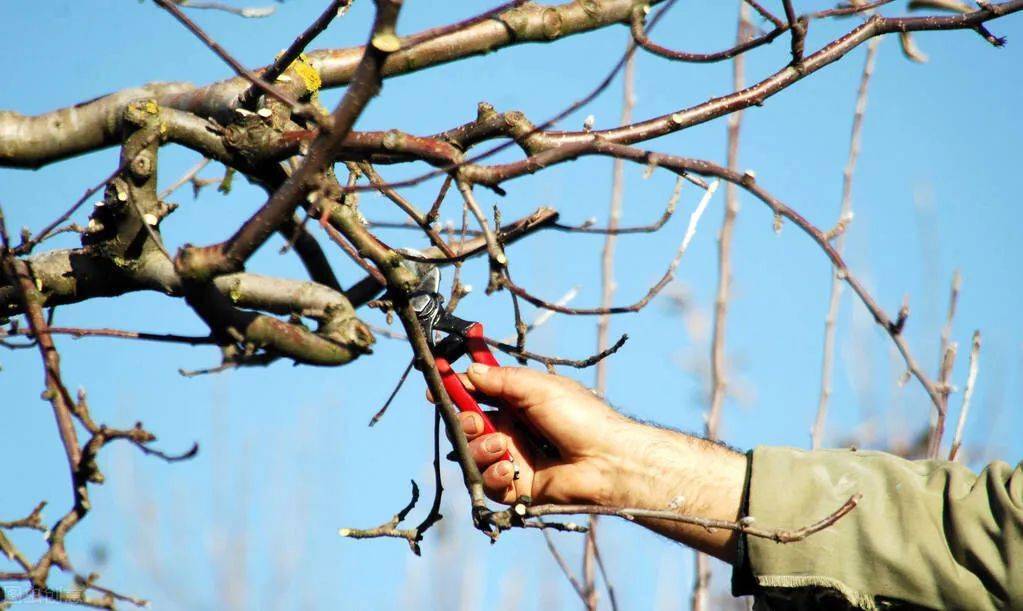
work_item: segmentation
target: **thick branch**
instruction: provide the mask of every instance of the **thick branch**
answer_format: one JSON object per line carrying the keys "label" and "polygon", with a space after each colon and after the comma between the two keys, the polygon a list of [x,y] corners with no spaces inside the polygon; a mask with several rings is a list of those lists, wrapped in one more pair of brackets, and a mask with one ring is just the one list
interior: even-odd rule
{"label": "thick branch", "polygon": [[[318,340],[312,332],[270,317],[235,319],[235,324],[242,326],[246,340],[259,344],[276,345],[280,348],[292,346],[286,353],[304,362],[316,361],[320,364],[342,364],[367,350],[373,342],[372,335],[362,322],[355,317],[354,309],[342,293],[318,283],[243,273],[220,276],[214,280],[214,286],[232,305],[282,315],[296,315],[311,318],[319,323]],[[142,290],[158,291],[176,297],[184,296],[183,284],[166,258],[154,256],[133,266],[119,266],[104,256],[87,249],[53,251],[28,259],[25,263],[33,272],[41,304],[45,307],[73,303],[96,297],[109,297]],[[15,314],[24,311],[14,287],[0,284],[0,314]],[[283,344],[267,340],[270,333],[284,334]],[[296,350],[303,347],[318,348],[306,356]],[[297,348],[292,342],[302,344]]]}
{"label": "thick branch", "polygon": [[305,199],[308,193],[318,187],[321,174],[332,166],[335,153],[369,102],[380,90],[382,65],[387,56],[400,47],[400,41],[394,31],[401,3],[396,0],[376,0],[377,12],[365,52],[354,75],[352,83],[330,117],[330,127],[322,130],[313,141],[301,165],[273,194],[264,206],[254,215],[226,242],[202,249],[184,248],[175,262],[180,273],[190,278],[200,279],[242,270],[245,262],[281,224],[291,217],[295,210]]}
{"label": "thick branch", "polygon": [[[186,83],[159,83],[122,91],[74,106],[35,116],[27,116],[8,111],[0,111],[0,166],[36,168],[56,161],[119,143],[121,109],[130,101],[145,97],[155,97],[160,105],[212,118],[223,124],[230,122],[239,97],[251,84],[239,77],[198,88]],[[529,42],[544,43],[567,36],[606,27],[626,20],[632,8],[633,0],[605,0],[599,3],[573,1],[558,5],[527,4],[508,11],[495,19],[480,22],[407,48],[407,41],[415,41],[418,34],[399,40],[400,50],[390,55],[382,65],[381,77],[391,77]],[[365,47],[309,52],[310,63],[318,72],[324,88],[341,87],[352,81]]]}

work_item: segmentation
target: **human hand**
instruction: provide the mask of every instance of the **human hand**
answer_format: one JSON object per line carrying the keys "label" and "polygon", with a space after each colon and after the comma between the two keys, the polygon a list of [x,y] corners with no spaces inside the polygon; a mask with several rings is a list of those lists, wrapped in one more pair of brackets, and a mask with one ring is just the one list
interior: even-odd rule
{"label": "human hand", "polygon": [[[488,414],[499,432],[482,436],[483,425],[481,417],[473,412],[460,412],[459,417],[468,440],[472,456],[482,471],[484,488],[491,499],[510,504],[521,494],[528,494],[535,503],[612,503],[623,489],[618,483],[622,468],[621,446],[638,425],[616,412],[578,383],[563,377],[523,368],[495,367],[473,364],[461,379],[480,402],[501,407],[501,411]],[[513,464],[501,459],[507,449],[519,470],[519,477],[515,481]],[[538,444],[541,440],[554,448],[554,453],[542,451]],[[543,440],[534,439],[538,433]]]}
{"label": "human hand", "polygon": [[[512,505],[520,495],[529,495],[533,503],[578,504],[670,510],[728,521],[737,521],[746,470],[746,457],[725,447],[678,432],[636,422],[616,412],[587,389],[568,378],[518,367],[489,367],[475,363],[459,378],[479,402],[503,408],[489,415],[498,432],[484,435],[481,416],[470,411],[458,414],[473,458],[481,469],[485,492],[496,501]],[[734,561],[736,532],[653,519],[639,523],[726,561]],[[557,450],[556,456],[547,455],[536,445],[537,434]],[[512,463],[501,459],[508,450],[520,472],[516,481]]]}

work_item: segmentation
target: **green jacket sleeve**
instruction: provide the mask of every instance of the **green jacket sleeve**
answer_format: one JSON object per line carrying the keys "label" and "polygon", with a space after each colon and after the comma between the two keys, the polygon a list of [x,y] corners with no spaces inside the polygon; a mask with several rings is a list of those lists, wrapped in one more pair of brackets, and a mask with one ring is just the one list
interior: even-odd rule
{"label": "green jacket sleeve", "polygon": [[752,451],[745,512],[764,528],[800,528],[827,516],[857,492],[863,495],[858,507],[836,524],[802,541],[786,544],[744,536],[733,582],[734,594],[755,594],[760,609],[839,608],[863,609],[912,608],[953,609],[1023,609],[1023,462],[1013,468],[1004,462],[991,463],[978,475],[959,464],[940,461],[908,461],[885,453],[847,450],[804,451],[790,448],[760,447]]}

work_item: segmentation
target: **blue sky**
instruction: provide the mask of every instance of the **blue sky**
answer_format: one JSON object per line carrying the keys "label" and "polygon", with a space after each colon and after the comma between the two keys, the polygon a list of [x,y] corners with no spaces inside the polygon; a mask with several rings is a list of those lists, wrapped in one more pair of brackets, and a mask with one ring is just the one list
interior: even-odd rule
{"label": "blue sky", "polygon": [[[171,466],[119,446],[107,450],[101,463],[109,483],[92,491],[95,510],[68,541],[81,571],[102,571],[107,585],[153,600],[155,608],[480,608],[536,609],[572,605],[573,595],[536,532],[508,533],[494,547],[470,527],[456,473],[449,469],[446,518],[426,539],[423,558],[414,558],[399,540],[355,542],[336,537],[338,526],[375,526],[405,504],[414,477],[429,495],[432,412],[422,400],[423,384],[412,378],[378,427],[365,428],[410,357],[404,344],[380,338],[375,354],[339,370],[276,365],[185,380],[176,371],[215,365],[215,349],[61,337],[66,382],[87,389],[95,417],[116,426],[142,420],[170,452],[200,442],[198,459]],[[1011,43],[998,51],[968,31],[916,37],[931,62],[921,66],[905,61],[894,38],[882,41],[866,116],[847,250],[850,266],[890,314],[908,294],[913,311],[904,334],[929,373],[937,369],[939,337],[954,269],[965,279],[952,337],[961,345],[954,381],[965,382],[967,345],[974,328],[985,334],[981,370],[964,444],[973,465],[997,458],[1016,462],[1023,453],[1020,404],[1023,331],[1017,177],[1023,135],[1019,73],[1023,19],[1012,16],[992,26]],[[726,403],[721,432],[726,442],[744,449],[760,444],[806,446],[817,397],[830,265],[816,246],[789,223],[776,236],[770,212],[744,195],[736,232],[728,351],[738,394]],[[229,76],[229,69],[152,3],[7,2],[0,29],[9,58],[0,108],[35,114],[149,81],[209,82]],[[388,81],[357,127],[429,133],[470,120],[480,99],[540,120],[559,111],[601,80],[628,40],[625,28],[617,27],[547,45],[524,46]],[[686,430],[700,430],[706,397],[700,372],[708,357],[707,331],[716,283],[715,240],[723,212],[723,189],[711,203],[669,292],[684,299],[683,311],[662,295],[641,313],[617,317],[611,328],[631,339],[610,364],[608,399],[623,411]],[[861,49],[746,113],[740,158],[764,186],[822,228],[835,223],[854,100],[865,49]],[[897,385],[904,368],[887,337],[846,291],[841,310],[829,443],[856,437],[877,445],[909,437],[927,421],[930,405],[918,384]],[[47,498],[50,521],[68,505],[66,471],[49,407],[39,399],[42,376],[36,352],[0,352],[5,476],[0,492],[0,516],[13,519]],[[635,527],[604,521],[604,551],[624,609],[686,607],[692,562],[690,552]],[[0,170],[0,200],[11,226],[40,228],[115,167],[116,151],[108,150],[33,171]],[[505,218],[519,217],[544,204],[556,207],[567,223],[606,217],[611,177],[609,160],[587,159],[509,183],[506,199],[483,193],[483,205],[501,204]],[[516,281],[553,300],[578,285],[577,306],[598,303],[600,238],[548,233],[509,249]],[[268,20],[245,20],[198,10],[191,15],[248,66],[264,65],[320,12],[322,2],[289,0]],[[637,118],[650,117],[728,92],[730,66],[679,65],[642,54],[637,63]],[[152,293],[61,308],[58,324],[188,333],[205,331],[183,303]],[[175,195],[182,207],[162,225],[169,246],[223,240],[263,199],[258,190],[238,180],[232,194]],[[700,194],[686,186],[677,214],[659,234],[622,237],[618,251],[618,302],[633,303],[664,272]],[[695,51],[722,48],[734,37],[734,3],[701,0],[679,5],[655,32],[658,42]],[[595,319],[558,316],[529,338],[534,350],[578,357],[594,351]],[[624,224],[645,224],[660,216],[674,181],[664,173],[644,181],[642,167],[627,167]],[[719,160],[724,156],[725,123],[713,122],[647,144],[652,150]],[[405,34],[480,12],[491,2],[430,3],[407,0],[398,29]],[[475,293],[464,302],[463,315],[478,317],[496,337],[513,330],[509,298]],[[361,0],[313,46],[345,47],[365,39],[372,3]],[[620,80],[565,125],[575,127],[592,112],[599,128],[613,126],[619,113]],[[270,245],[251,261],[252,271],[303,278],[299,264]],[[762,79],[788,60],[783,39],[749,57],[747,78]],[[160,156],[161,183],[169,184],[197,160],[193,153],[169,147]],[[812,26],[808,48],[816,48],[855,23],[849,20]],[[367,193],[361,207],[369,218],[398,218],[387,201]],[[573,566],[579,565],[580,537],[555,536]],[[342,255],[329,251],[344,284],[361,277]],[[406,191],[411,200],[427,206],[437,182]],[[467,267],[467,282],[485,287],[485,263]],[[392,244],[422,245],[408,233],[389,233]],[[392,179],[423,169],[381,168]],[[590,384],[593,372],[564,371]],[[460,207],[450,202],[442,218],[455,218]],[[951,398],[954,418],[962,396]]]}

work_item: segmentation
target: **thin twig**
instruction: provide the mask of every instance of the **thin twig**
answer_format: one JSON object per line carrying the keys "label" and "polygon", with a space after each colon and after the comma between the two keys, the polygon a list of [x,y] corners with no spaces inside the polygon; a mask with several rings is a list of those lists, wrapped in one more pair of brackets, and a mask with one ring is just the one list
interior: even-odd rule
{"label": "thin twig", "polygon": [[571,570],[563,556],[557,548],[549,532],[545,529],[540,529],[543,535],[549,552],[562,572],[581,600],[586,601],[586,591]]}
{"label": "thin twig", "polygon": [[612,611],[618,611],[619,607],[615,589],[612,582],[608,578],[608,572],[600,549],[595,540],[594,551],[594,555],[600,573],[605,585]]}
{"label": "thin twig", "polygon": [[768,10],[755,0],[744,0],[745,4],[751,7],[764,19],[770,22],[777,27],[784,25],[785,22]]}
{"label": "thin twig", "polygon": [[966,423],[979,369],[979,353],[981,346],[981,336],[980,331],[975,331],[972,340],[972,345],[969,357],[969,370],[958,421],[953,438],[948,460],[955,461],[961,446],[964,429]]}
{"label": "thin twig", "polygon": [[954,271],[949,294],[949,301],[945,324],[942,329],[941,333],[939,353],[939,370],[952,334],[955,315],[957,311],[958,300],[962,285],[962,275],[958,269]]}
{"label": "thin twig", "polygon": [[[518,296],[509,291],[513,312],[513,321],[516,332],[515,345],[516,350],[524,353],[527,335],[527,326],[523,321],[521,309]],[[506,268],[501,271],[503,277],[510,279],[510,270]],[[520,365],[525,365],[527,361],[525,357],[520,357],[517,358]],[[499,225],[500,219],[495,217],[495,223]],[[499,209],[495,206],[495,215],[499,213]]]}
{"label": "thin twig", "polygon": [[[464,285],[461,281],[461,277],[463,264],[461,260],[453,263],[454,269],[448,302],[448,312],[454,312],[463,297],[469,293],[472,287]],[[461,226],[459,236],[459,243],[460,247],[465,245],[468,228],[468,220],[469,212],[467,206],[463,200],[462,209]],[[449,230],[449,240],[451,235]],[[451,184],[447,182],[444,184]]]}
{"label": "thin twig", "polygon": [[246,18],[264,18],[270,16],[276,11],[276,7],[272,5],[264,7],[236,7],[222,2],[197,0],[172,0],[187,9],[215,10],[225,12]]}
{"label": "thin twig", "polygon": [[[731,249],[736,218],[739,210],[738,187],[730,181],[726,186],[724,216],[718,242],[718,282],[713,325],[711,352],[711,399],[704,429],[710,439],[716,439],[721,410],[727,391],[727,383],[725,369],[725,341],[728,304],[731,282]],[[739,111],[729,116],[727,128],[727,167],[734,172],[739,172],[739,146],[743,112]],[[741,42],[748,38],[753,25],[749,23],[748,9],[746,3],[740,3],[737,31],[737,41]],[[737,91],[743,87],[744,79],[745,56],[737,56],[732,65],[733,73],[732,88]]]}
{"label": "thin twig", "polygon": [[42,299],[29,267],[25,262],[15,257],[11,251],[3,213],[0,211],[0,265],[5,275],[13,281],[32,333],[36,340],[44,366],[44,383],[46,390],[44,396],[51,404],[70,471],[73,489],[79,489],[77,474],[82,452],[72,415],[75,411],[75,403],[62,380],[59,354],[48,331],[48,325],[41,309]]}
{"label": "thin twig", "polygon": [[158,194],[158,199],[163,200],[171,195],[184,185],[194,181],[199,173],[213,161],[209,158],[204,158],[188,170],[176,181]]}
{"label": "thin twig", "polygon": [[[273,84],[300,56],[311,42],[330,25],[335,18],[343,15],[351,5],[352,0],[330,0],[328,6],[318,18],[289,45],[259,77],[265,83]],[[253,84],[240,96],[239,101],[242,106],[249,106],[258,96],[259,85]]]}
{"label": "thin twig", "polygon": [[674,213],[681,195],[681,188],[685,179],[682,176],[678,177],[663,214],[657,221],[648,225],[640,226],[622,227],[618,226],[596,227],[592,226],[592,220],[580,225],[568,225],[561,223],[556,223],[552,226],[559,230],[567,232],[614,235],[621,235],[643,233],[652,233],[661,229],[670,219]]}
{"label": "thin twig", "polygon": [[441,465],[441,455],[440,446],[442,417],[439,404],[434,409],[433,452],[433,463],[435,490],[434,499],[427,514],[416,528],[421,539],[426,531],[443,518],[440,512],[444,489]]}
{"label": "thin twig", "polygon": [[[624,175],[625,163],[624,159],[615,159],[613,163],[610,207],[607,226],[608,232],[605,238],[601,258],[601,307],[607,309],[612,306],[616,287],[614,272],[614,259],[617,241],[616,231],[619,226],[623,206],[625,179]],[[623,77],[622,105],[619,125],[626,125],[631,122],[635,103],[634,83],[635,79],[635,55],[629,55],[624,68]],[[610,314],[602,314],[597,321],[597,346],[598,352],[606,349],[609,343]],[[604,397],[607,386],[607,362],[603,361],[597,364],[595,375],[595,388],[598,395]],[[592,589],[592,571],[588,572],[584,571],[588,593]],[[592,562],[592,550],[588,545],[586,557]],[[592,527],[588,539],[595,537]],[[597,603],[594,598],[592,607]]]}
{"label": "thin twig", "polygon": [[413,479],[412,484],[412,494],[411,499],[407,505],[390,519],[379,526],[372,528],[364,529],[342,528],[338,530],[338,536],[355,539],[365,539],[385,537],[401,538],[406,540],[413,552],[418,555],[418,543],[420,539],[420,534],[416,528],[402,529],[398,527],[415,506],[419,498],[419,488]]}
{"label": "thin twig", "polygon": [[19,528],[36,530],[42,532],[46,532],[47,527],[43,522],[41,518],[41,513],[47,504],[46,501],[40,501],[27,517],[11,521],[0,521],[0,529],[6,529],[10,530]]}
{"label": "thin twig", "polygon": [[453,182],[453,177],[449,174],[445,178],[431,207],[426,216],[426,219],[428,223],[436,222],[442,204]]}
{"label": "thin twig", "polygon": [[[612,306],[616,287],[614,260],[617,242],[617,233],[623,208],[625,180],[625,159],[615,159],[613,163],[611,194],[607,230],[601,256],[601,307],[606,310]],[[584,544],[582,569],[583,585],[585,596],[583,600],[589,611],[596,611],[599,600],[596,588],[596,569],[598,550],[598,518],[591,515]],[[628,53],[636,44],[630,40],[626,52],[627,59],[623,70],[622,101],[619,125],[626,125],[632,122],[633,111],[635,107],[635,53]],[[610,314],[604,313],[597,320],[597,352],[605,352],[609,346],[610,324]],[[607,360],[602,359],[595,366],[595,389],[598,396],[605,397],[607,389]],[[604,574],[604,580],[609,592],[613,592],[613,586]],[[613,596],[608,597],[614,602]]]}
{"label": "thin twig", "polygon": [[[728,310],[732,274],[731,259],[732,244],[736,219],[739,210],[738,187],[729,181],[726,186],[724,215],[718,241],[718,280],[712,329],[710,357],[710,404],[705,421],[705,433],[708,439],[717,440],[721,413],[728,389],[727,383],[725,342]],[[692,611],[701,611],[706,608],[710,582],[712,575],[708,557],[700,551],[695,551],[694,584],[691,599]],[[728,116],[727,131],[726,162],[728,169],[739,172],[739,149],[743,112],[740,110]],[[740,2],[736,35],[736,45],[742,45],[752,38],[753,27],[749,20],[748,7],[745,2]],[[732,90],[740,91],[744,85],[745,54],[738,54],[732,62]]]}
{"label": "thin twig", "polygon": [[[526,333],[529,333],[547,323],[557,313],[551,310],[541,310],[533,320],[526,325]],[[579,294],[579,287],[573,287],[554,303],[563,306],[568,304]],[[515,335],[503,337],[500,341],[507,344],[517,339]]]}
{"label": "thin twig", "polygon": [[816,19],[830,17],[843,17],[865,12],[870,12],[879,7],[888,4],[894,0],[875,0],[874,2],[862,3],[862,0],[856,0],[844,6],[822,10],[809,14],[807,18]]}
{"label": "thin twig", "polygon": [[[50,334],[69,335],[75,338],[88,337],[103,337],[123,339],[132,339],[195,345],[207,345],[217,343],[212,336],[192,336],[129,331],[109,328],[49,327],[46,332]],[[19,329],[11,330],[0,329],[0,337],[13,336],[22,336],[35,337],[35,332],[31,329]]]}
{"label": "thin twig", "polygon": [[591,315],[614,314],[639,311],[647,305],[674,277],[674,273],[686,251],[695,233],[697,225],[719,183],[715,180],[710,185],[692,214],[680,247],[664,274],[648,291],[639,301],[627,306],[623,306],[587,308],[575,308],[563,306],[544,300],[531,294],[505,277],[503,282],[506,288],[538,307],[561,313],[573,315]]}
{"label": "thin twig", "polygon": [[486,343],[508,354],[519,358],[532,360],[543,364],[549,369],[553,366],[568,366],[576,368],[585,368],[600,364],[608,357],[616,353],[628,341],[628,335],[624,334],[613,344],[595,354],[583,359],[571,359],[546,356],[521,349],[511,345],[488,338],[485,338]]}
{"label": "thin twig", "polygon": [[[543,364],[549,368],[553,366],[567,366],[577,368],[587,368],[616,353],[629,339],[628,334],[623,334],[616,342],[603,351],[582,359],[571,359],[560,357],[548,356],[528,351],[518,349],[514,346],[505,342],[484,336],[484,341],[490,346],[517,358],[523,358]],[[408,340],[406,335],[387,328],[373,325],[368,325],[374,334],[390,339],[399,340]]]}
{"label": "thin twig", "polygon": [[[444,257],[436,247],[431,247],[424,252],[424,256],[417,256],[407,252],[400,253],[401,257],[410,261],[440,265],[459,263],[485,252],[489,252],[484,232],[478,230],[474,231],[466,230],[462,235],[472,235],[472,239],[449,244],[456,251],[453,257]],[[531,214],[514,222],[504,225],[494,232],[494,238],[501,248],[535,231],[549,227],[553,228],[559,217],[557,212],[547,207],[540,207]],[[403,225],[391,228],[403,228],[408,227]]]}
{"label": "thin twig", "polygon": [[950,341],[962,280],[961,275],[957,269],[953,275],[949,296],[949,304],[945,324],[942,329],[937,380],[939,392],[942,402],[941,408],[937,410],[931,428],[927,453],[928,457],[934,459],[938,456],[944,431],[948,408],[948,398],[953,389],[950,381],[958,345]]}
{"label": "thin twig", "polygon": [[490,226],[486,217],[477,203],[472,191],[472,185],[462,180],[456,178],[456,184],[469,211],[476,219],[484,236],[491,267],[491,273],[487,291],[489,293],[499,286],[502,276],[501,272],[507,265],[507,258],[499,241]]}
{"label": "thin twig", "polygon": [[808,19],[799,17],[796,14],[791,0],[782,0],[788,26],[791,33],[791,45],[792,65],[797,66],[801,65],[803,61],[804,49]]}
{"label": "thin twig", "polygon": [[[171,458],[146,446],[156,438],[143,429],[140,422],[133,429],[119,430],[96,424],[90,415],[83,391],[75,402],[62,379],[59,354],[49,331],[50,320],[42,312],[43,297],[28,264],[13,255],[3,213],[0,209],[0,270],[13,284],[33,334],[43,362],[45,391],[42,396],[51,404],[69,467],[73,505],[47,532],[47,549],[34,565],[30,565],[25,557],[12,546],[7,538],[0,531],[0,548],[26,570],[22,578],[31,584],[33,596],[53,599],[101,608],[113,608],[113,600],[121,600],[141,606],[149,604],[143,600],[120,594],[95,584],[95,575],[85,578],[75,575],[78,587],[75,592],[62,592],[47,586],[51,570],[55,567],[74,573],[67,555],[65,538],[69,531],[78,524],[91,508],[88,491],[89,482],[103,482],[103,476],[96,463],[96,454],[109,442],[118,439],[127,439],[145,452]],[[79,443],[75,420],[76,418],[90,435],[88,442],[83,446]],[[40,504],[26,520],[29,525],[38,519]],[[101,599],[88,597],[90,589],[104,595]]]}
{"label": "thin twig", "polygon": [[[673,50],[653,42],[648,37],[648,28],[644,28],[646,8],[638,4],[633,8],[630,24],[631,33],[637,44],[649,52],[669,60],[696,63],[711,63],[739,57],[753,49],[773,42],[776,38],[789,29],[789,25],[780,21],[775,22],[775,28],[768,32],[755,37],[750,36],[737,41],[735,45],[722,51],[707,53],[700,53],[686,52]],[[741,6],[746,6],[745,1]]]}
{"label": "thin twig", "polygon": [[[840,255],[844,250],[847,227],[851,221],[853,213],[852,187],[854,174],[860,150],[863,120],[867,105],[869,86],[874,69],[877,50],[881,39],[874,39],[868,44],[866,56],[859,84],[852,124],[850,143],[847,160],[843,173],[842,196],[838,221],[835,229],[828,232],[835,242],[835,249]],[[820,448],[827,416],[828,405],[832,390],[832,380],[837,320],[842,292],[844,284],[838,269],[832,267],[829,303],[825,321],[824,343],[822,360],[821,387],[816,415],[811,431],[811,449]]]}
{"label": "thin twig", "polygon": [[205,45],[233,69],[237,74],[268,95],[287,105],[295,111],[301,108],[300,102],[287,93],[260,79],[257,74],[245,67],[191,19],[181,11],[175,3],[170,0],[153,0],[156,4],[168,12],[198,38]]}
{"label": "thin twig", "polygon": [[371,183],[378,188],[379,192],[389,199],[394,203],[414,221],[429,238],[433,245],[440,249],[445,257],[454,257],[455,253],[450,247],[430,224],[426,216],[417,210],[414,205],[393,189],[387,186],[386,182],[368,162],[359,162],[358,167]]}
{"label": "thin twig", "polygon": [[[524,507],[524,517],[542,517],[554,515],[605,515],[618,517],[631,522],[639,519],[646,520],[662,520],[699,526],[711,531],[718,529],[736,532],[781,543],[790,543],[803,540],[833,525],[856,508],[862,497],[862,493],[855,493],[839,507],[827,516],[813,523],[794,530],[780,529],[771,529],[755,526],[755,520],[727,521],[683,514],[670,510],[660,510],[637,508],[612,507],[597,505],[562,505],[546,504]],[[492,519],[503,525],[511,525],[512,509],[493,513]]]}
{"label": "thin twig", "polygon": [[942,406],[934,416],[929,438],[926,456],[930,459],[937,459],[945,429],[946,420],[948,412],[948,399],[953,389],[951,380],[958,349],[958,342],[949,342],[946,346],[938,373],[937,384],[939,394],[941,398]]}
{"label": "thin twig", "polygon": [[414,365],[414,360],[411,360],[401,375],[397,383],[389,396],[383,405],[374,415],[369,422],[368,426],[372,427],[382,418],[406,380]]}
{"label": "thin twig", "polygon": [[321,224],[331,240],[341,248],[343,252],[347,255],[381,286],[386,286],[386,281],[382,273],[363,257],[359,253],[355,247],[351,245],[345,237],[328,223],[326,221],[329,216],[329,210],[323,207],[320,218]]}

